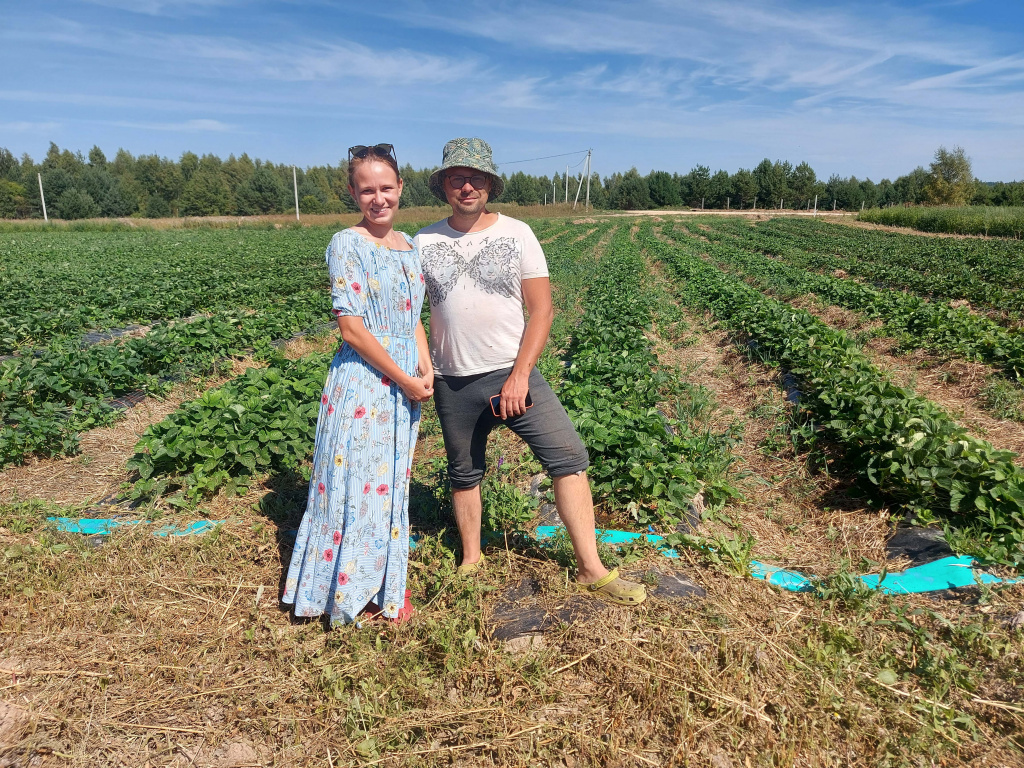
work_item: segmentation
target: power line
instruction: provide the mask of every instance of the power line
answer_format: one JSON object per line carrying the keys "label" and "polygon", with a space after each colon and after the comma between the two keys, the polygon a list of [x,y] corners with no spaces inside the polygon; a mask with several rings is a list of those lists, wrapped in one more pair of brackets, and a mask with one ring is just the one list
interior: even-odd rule
{"label": "power line", "polygon": [[543,160],[579,154],[588,152],[590,150],[580,150],[578,151],[558,154],[554,155],[523,160],[511,161],[504,161],[496,164],[500,166]]}

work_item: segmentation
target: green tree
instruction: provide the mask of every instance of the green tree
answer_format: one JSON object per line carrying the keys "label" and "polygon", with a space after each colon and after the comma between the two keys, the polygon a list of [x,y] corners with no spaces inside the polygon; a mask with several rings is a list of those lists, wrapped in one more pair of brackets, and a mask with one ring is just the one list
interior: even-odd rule
{"label": "green tree", "polygon": [[662,171],[652,171],[647,177],[647,184],[652,204],[656,207],[678,206],[682,204],[679,187],[668,172]]}
{"label": "green tree", "polygon": [[[609,206],[608,196],[599,174],[593,173],[590,180],[590,204],[593,209],[607,209]],[[545,189],[550,189],[550,182],[545,178],[542,182]]]}
{"label": "green tree", "polygon": [[542,191],[537,180],[521,171],[517,171],[508,178],[501,198],[501,202],[512,202],[521,205],[535,205],[541,202]]}
{"label": "green tree", "polygon": [[5,179],[11,181],[20,182],[22,179],[21,168],[17,160],[11,152],[6,148],[0,147],[0,179]]}
{"label": "green tree", "polygon": [[150,195],[147,199],[142,211],[147,218],[170,218],[173,214],[170,204],[165,199],[158,195]]}
{"label": "green tree", "polygon": [[265,165],[256,169],[253,173],[239,188],[236,193],[236,207],[239,215],[255,215],[281,212],[287,208],[288,191],[278,175]]}
{"label": "green tree", "polygon": [[183,189],[180,200],[180,211],[183,216],[191,216],[222,215],[228,213],[232,206],[228,185],[218,169],[203,167],[202,162]]}
{"label": "green tree", "polygon": [[15,182],[0,178],[0,218],[16,218],[22,216],[26,206],[25,195],[25,188],[21,185]]}
{"label": "green tree", "polygon": [[793,170],[791,164],[787,161],[778,161],[772,162],[766,158],[754,168],[752,173],[758,188],[758,198],[766,208],[777,207],[788,198],[792,201],[794,196],[788,185],[788,179]]}
{"label": "green tree", "polygon": [[817,182],[816,173],[807,162],[802,162],[792,170],[787,181],[792,194],[792,201],[795,206],[802,206],[813,199]]}
{"label": "green tree", "polygon": [[[719,208],[725,208],[728,198],[731,198],[731,189],[730,178],[728,172],[724,170],[720,170],[711,177],[709,186],[708,199],[707,203],[708,207]],[[733,202],[729,199],[730,207]]]}
{"label": "green tree", "polygon": [[179,163],[180,170],[184,182],[188,181],[199,165],[199,159],[197,155],[191,151],[187,151],[182,154]]}
{"label": "green tree", "polygon": [[54,216],[61,219],[72,220],[95,217],[100,215],[100,208],[89,194],[74,187],[71,187],[62,193],[57,199],[54,209]]}
{"label": "green tree", "polygon": [[610,207],[619,210],[645,210],[651,208],[652,204],[646,180],[641,177],[635,166],[625,173],[611,191],[610,198]]}
{"label": "green tree", "polygon": [[970,161],[962,147],[956,146],[950,151],[941,145],[936,151],[934,161],[930,164],[929,179],[925,188],[926,199],[935,204],[958,206],[968,205],[975,191],[975,182]]}
{"label": "green tree", "polygon": [[49,170],[45,170],[41,175],[44,194],[49,206],[55,204],[57,199],[65,192],[75,186],[75,181],[73,176],[65,170],[60,168],[54,168]]}
{"label": "green tree", "polygon": [[923,167],[919,166],[907,175],[897,178],[893,185],[897,202],[908,204],[919,204],[925,201],[925,188],[929,179],[928,173]]}
{"label": "green tree", "polygon": [[737,207],[741,208],[753,206],[758,194],[758,189],[757,182],[752,173],[749,169],[740,168],[730,179],[732,193],[736,199]]}
{"label": "green tree", "polygon": [[707,205],[707,199],[710,195],[711,189],[711,174],[709,166],[697,165],[685,176],[686,184],[689,192],[687,202],[694,207],[700,207],[702,204]]}
{"label": "green tree", "polygon": [[96,145],[94,145],[88,154],[89,166],[100,168],[105,168],[107,164],[107,159],[102,150]]}

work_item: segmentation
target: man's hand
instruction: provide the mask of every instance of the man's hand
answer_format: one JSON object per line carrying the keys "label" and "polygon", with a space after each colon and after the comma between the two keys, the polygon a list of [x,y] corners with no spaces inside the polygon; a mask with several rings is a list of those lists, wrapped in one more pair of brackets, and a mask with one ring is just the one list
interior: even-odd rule
{"label": "man's hand", "polygon": [[523,415],[526,410],[526,399],[529,389],[529,377],[520,375],[513,371],[504,384],[501,390],[501,395],[499,412],[501,419]]}

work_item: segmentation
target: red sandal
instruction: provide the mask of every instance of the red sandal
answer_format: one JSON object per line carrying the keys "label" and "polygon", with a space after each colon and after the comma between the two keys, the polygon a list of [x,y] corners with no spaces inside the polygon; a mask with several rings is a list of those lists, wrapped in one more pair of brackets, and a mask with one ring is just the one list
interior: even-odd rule
{"label": "red sandal", "polygon": [[365,618],[370,621],[378,619],[382,619],[395,624],[400,624],[408,620],[415,612],[410,600],[411,594],[411,590],[407,589],[404,596],[404,603],[402,607],[398,609],[397,616],[393,618],[387,617],[379,607],[373,602],[368,603],[364,611]]}

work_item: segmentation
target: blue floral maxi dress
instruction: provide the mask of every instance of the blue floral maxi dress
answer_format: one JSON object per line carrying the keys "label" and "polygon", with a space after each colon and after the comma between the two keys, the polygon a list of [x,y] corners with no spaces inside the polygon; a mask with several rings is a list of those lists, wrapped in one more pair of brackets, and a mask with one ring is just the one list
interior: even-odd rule
{"label": "blue floral maxi dress", "polygon": [[[306,510],[297,535],[281,602],[294,605],[295,616],[330,615],[332,623],[351,622],[370,600],[383,608],[384,615],[394,618],[404,603],[409,545],[408,492],[412,458],[420,419],[420,404],[410,402],[394,382],[362,359],[349,345],[343,343],[332,361],[321,400]],[[415,332],[424,295],[424,282],[418,250],[398,251],[375,244],[350,229],[335,234],[326,252],[330,275],[333,310],[336,316],[362,316],[364,323],[404,372],[414,375],[418,360]]]}

